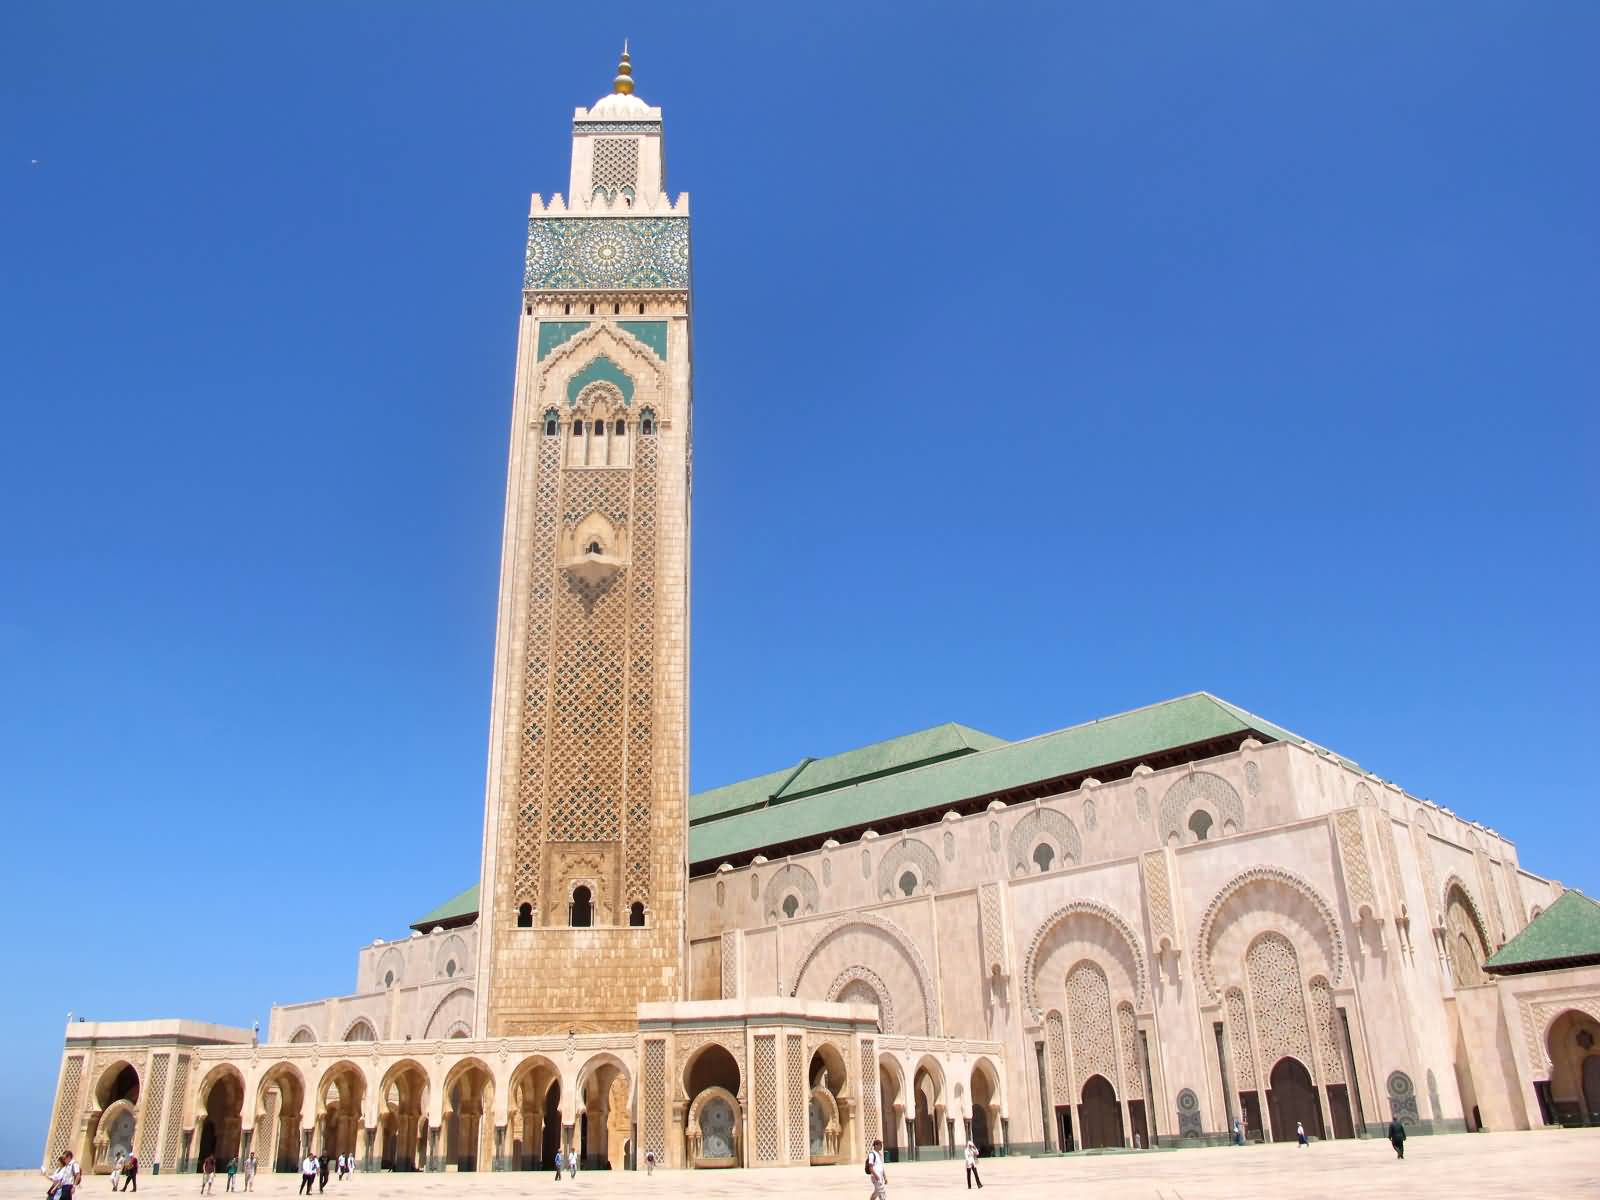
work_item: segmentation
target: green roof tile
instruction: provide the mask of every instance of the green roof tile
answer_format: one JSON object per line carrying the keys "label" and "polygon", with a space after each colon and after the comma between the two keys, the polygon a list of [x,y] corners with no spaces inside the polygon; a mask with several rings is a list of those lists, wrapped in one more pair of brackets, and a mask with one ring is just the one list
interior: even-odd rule
{"label": "green roof tile", "polygon": [[443,925],[455,920],[476,915],[479,907],[479,885],[474,885],[434,909],[413,923],[411,927],[425,932],[436,925]]}
{"label": "green roof tile", "polygon": [[1532,969],[1557,967],[1566,964],[1576,965],[1573,960],[1600,959],[1600,904],[1576,891],[1568,890],[1486,961],[1486,970],[1499,973],[1516,973]]}
{"label": "green roof tile", "polygon": [[[1111,764],[1128,761],[1235,733],[1254,731],[1273,738],[1299,739],[1201,692],[1016,743],[1006,744],[813,794],[802,802],[772,803],[692,825],[689,836],[690,863],[713,862],[765,847],[877,822]],[[789,788],[805,788],[809,766]]]}

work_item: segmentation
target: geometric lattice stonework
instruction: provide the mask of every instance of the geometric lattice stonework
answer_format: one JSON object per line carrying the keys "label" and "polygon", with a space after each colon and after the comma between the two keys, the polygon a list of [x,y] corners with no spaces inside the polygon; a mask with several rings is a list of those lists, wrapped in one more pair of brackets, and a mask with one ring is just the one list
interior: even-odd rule
{"label": "geometric lattice stonework", "polygon": [[776,1037],[771,1034],[754,1037],[754,1052],[752,1090],[754,1098],[755,1136],[755,1163],[771,1165],[780,1162],[777,1087]]}
{"label": "geometric lattice stonework", "polygon": [[1245,1001],[1243,992],[1236,988],[1230,988],[1226,995],[1226,1007],[1231,1063],[1236,1087],[1242,1091],[1255,1090],[1257,1086],[1255,1066],[1249,1038]]}
{"label": "geometric lattice stonework", "polygon": [[786,1068],[787,1072],[786,1091],[788,1099],[788,1148],[790,1162],[805,1162],[809,1159],[808,1112],[808,1096],[804,1054],[804,1039],[799,1035],[789,1035],[786,1039]]}
{"label": "geometric lattice stonework", "polygon": [[177,1059],[172,1088],[172,1095],[178,1098],[178,1103],[171,1106],[172,1110],[166,1123],[165,1144],[161,1161],[170,1166],[176,1165],[178,1158],[178,1147],[180,1135],[182,1098],[186,1095],[187,1083],[192,1060],[186,1056],[181,1056]]}
{"label": "geometric lattice stonework", "polygon": [[1126,1097],[1131,1100],[1144,1098],[1143,1080],[1137,1057],[1137,1025],[1133,1007],[1130,1003],[1124,1002],[1118,1006],[1117,1016],[1120,1038],[1122,1044]]}
{"label": "geometric lattice stonework", "polygon": [[1294,1057],[1311,1071],[1313,1063],[1297,955],[1288,939],[1281,934],[1270,932],[1259,936],[1247,952],[1247,969],[1252,995],[1254,1021],[1263,1069],[1270,1076],[1275,1065],[1285,1056]]}
{"label": "geometric lattice stonework", "polygon": [[83,1071],[84,1060],[80,1055],[68,1058],[63,1068],[61,1085],[58,1094],[58,1101],[52,1124],[49,1155],[52,1166],[58,1159],[60,1155],[70,1149],[77,1112],[78,1095]]}
{"label": "geometric lattice stonework", "polygon": [[[142,1162],[154,1163],[158,1149],[163,1103],[165,1098],[171,1056],[166,1053],[153,1056],[148,1087],[142,1091],[143,1106],[138,1129],[139,1137],[138,1154]],[[183,1099],[181,1095],[177,1098],[181,1105]]]}
{"label": "geometric lattice stonework", "polygon": [[870,1148],[871,1142],[883,1135],[880,1126],[880,1107],[878,1089],[878,1066],[873,1041],[862,1041],[860,1053],[861,1073],[860,1091],[865,1144]]}
{"label": "geometric lattice stonework", "polygon": [[1346,1082],[1344,1064],[1335,1029],[1335,1013],[1333,999],[1327,980],[1320,975],[1312,979],[1309,988],[1324,1078],[1328,1084],[1342,1084]]}
{"label": "geometric lattice stonework", "polygon": [[1045,1018],[1052,1095],[1051,1100],[1053,1106],[1072,1104],[1074,1100],[1073,1091],[1068,1082],[1068,1068],[1063,1016],[1059,1011],[1051,1010]]}
{"label": "geometric lattice stonework", "polygon": [[654,1153],[658,1162],[664,1160],[666,1145],[666,1041],[657,1039],[645,1041],[641,1087],[642,1092],[640,1130],[644,1151]]}
{"label": "geometric lattice stonework", "polygon": [[633,138],[598,138],[594,140],[591,179],[596,192],[602,191],[612,200],[622,188],[635,189],[638,180],[639,142]]}
{"label": "geometric lattice stonework", "polygon": [[1070,1026],[1076,1089],[1081,1089],[1090,1077],[1098,1073],[1111,1083],[1118,1078],[1115,1030],[1110,1003],[1107,977],[1098,965],[1086,960],[1079,963],[1068,973],[1066,989],[1068,1001],[1067,1019]]}

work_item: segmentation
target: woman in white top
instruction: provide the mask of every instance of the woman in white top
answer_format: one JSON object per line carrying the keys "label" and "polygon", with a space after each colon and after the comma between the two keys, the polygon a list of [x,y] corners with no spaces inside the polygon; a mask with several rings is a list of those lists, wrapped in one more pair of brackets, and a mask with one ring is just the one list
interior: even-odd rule
{"label": "woman in white top", "polygon": [[70,1151],[62,1154],[58,1160],[58,1169],[53,1172],[42,1168],[40,1172],[52,1181],[53,1186],[50,1190],[50,1200],[72,1200],[73,1193],[81,1178],[81,1172]]}
{"label": "woman in white top", "polygon": [[969,1140],[966,1145],[964,1154],[967,1190],[971,1189],[975,1180],[980,1190],[983,1186],[978,1169],[979,1152],[974,1142]]}

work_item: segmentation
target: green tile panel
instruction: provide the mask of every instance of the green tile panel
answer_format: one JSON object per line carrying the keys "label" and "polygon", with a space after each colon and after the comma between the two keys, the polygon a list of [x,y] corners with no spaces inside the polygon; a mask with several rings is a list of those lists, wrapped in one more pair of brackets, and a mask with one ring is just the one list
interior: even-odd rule
{"label": "green tile panel", "polygon": [[618,321],[620,328],[647,346],[665,363],[668,356],[668,323],[664,321]]}
{"label": "green tile panel", "polygon": [[588,363],[569,380],[567,390],[568,405],[575,405],[579,394],[584,387],[595,381],[607,381],[615,384],[621,393],[624,404],[631,405],[635,390],[633,380],[608,356],[601,354]]}
{"label": "green tile panel", "polygon": [[542,321],[538,328],[537,358],[540,362],[551,352],[583,331],[590,323],[583,321]]}

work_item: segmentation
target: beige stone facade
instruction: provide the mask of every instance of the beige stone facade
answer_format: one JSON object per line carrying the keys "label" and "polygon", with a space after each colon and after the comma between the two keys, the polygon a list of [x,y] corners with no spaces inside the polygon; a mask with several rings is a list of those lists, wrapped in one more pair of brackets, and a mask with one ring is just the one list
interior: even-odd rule
{"label": "beige stone facade", "polygon": [[416,924],[412,935],[360,949],[352,994],[273,1008],[265,1034],[186,1022],[69,1022],[45,1157],[70,1148],[102,1171],[130,1150],[170,1171],[245,1152],[287,1170],[306,1152],[353,1154],[370,1169],[546,1169],[559,1149],[598,1167],[793,1166],[852,1161],[879,1138],[893,1156],[950,1153],[970,1138],[986,1152],[1219,1140],[1238,1122],[1249,1138],[1364,1136],[1397,1116],[1420,1129],[1529,1128],[1600,1095],[1600,966],[1493,977],[1484,962],[1563,889],[1522,869],[1508,841],[1247,713],[1199,695],[1016,745],[983,735],[859,751],[690,798],[687,757],[692,342],[687,198],[666,196],[660,112],[637,99],[624,69],[613,94],[575,115],[569,195],[532,204],[513,408],[480,888]]}

